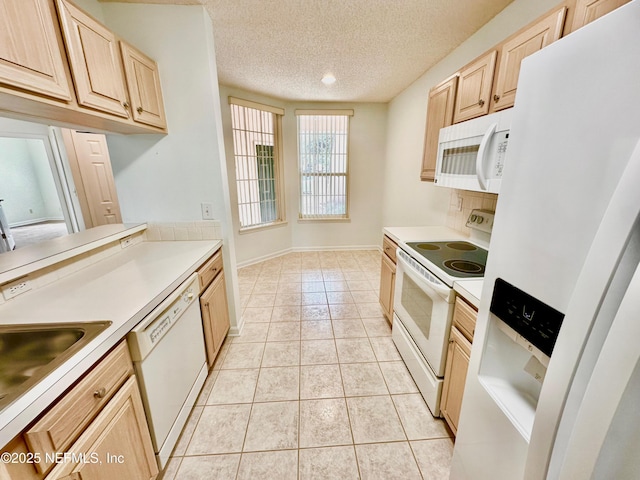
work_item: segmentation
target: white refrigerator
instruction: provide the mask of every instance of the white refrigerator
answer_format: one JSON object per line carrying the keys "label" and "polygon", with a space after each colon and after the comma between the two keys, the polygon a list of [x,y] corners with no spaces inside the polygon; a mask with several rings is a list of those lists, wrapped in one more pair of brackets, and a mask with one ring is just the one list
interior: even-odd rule
{"label": "white refrigerator", "polygon": [[[525,59],[522,64],[509,144],[498,203],[450,476],[452,480],[640,479],[640,149],[640,0],[635,0]],[[496,285],[503,281],[525,293],[518,298],[534,299],[565,317],[546,321],[542,311],[515,300],[507,309],[532,324],[561,325],[548,364],[526,335],[505,327],[504,316],[496,314]]]}

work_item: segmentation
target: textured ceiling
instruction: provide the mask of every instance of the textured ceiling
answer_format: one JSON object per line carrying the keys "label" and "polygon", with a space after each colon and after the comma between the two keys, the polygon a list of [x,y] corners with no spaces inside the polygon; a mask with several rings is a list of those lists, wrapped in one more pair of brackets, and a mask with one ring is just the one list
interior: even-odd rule
{"label": "textured ceiling", "polygon": [[[223,84],[283,99],[299,101],[332,101],[387,102],[402,91],[432,66],[458,46],[509,4],[512,0],[172,0],[128,0],[141,3],[204,4],[213,21],[219,81]],[[319,81],[325,73],[332,73],[338,80],[332,85],[326,86]]]}

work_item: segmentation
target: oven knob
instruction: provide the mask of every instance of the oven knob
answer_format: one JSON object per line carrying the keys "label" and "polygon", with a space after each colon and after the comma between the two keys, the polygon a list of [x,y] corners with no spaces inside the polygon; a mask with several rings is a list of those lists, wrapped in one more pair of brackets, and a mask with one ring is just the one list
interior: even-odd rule
{"label": "oven knob", "polygon": [[474,214],[472,216],[471,214],[470,220],[473,224],[474,221],[475,223],[478,218],[478,216]]}
{"label": "oven knob", "polygon": [[477,222],[478,224],[482,224],[484,220],[485,219],[481,216],[478,216],[477,218]]}

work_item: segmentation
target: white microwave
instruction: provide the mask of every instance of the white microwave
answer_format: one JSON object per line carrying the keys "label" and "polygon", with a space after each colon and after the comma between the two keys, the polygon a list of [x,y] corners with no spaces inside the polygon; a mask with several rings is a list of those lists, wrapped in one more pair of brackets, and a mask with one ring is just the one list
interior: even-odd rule
{"label": "white microwave", "polygon": [[498,193],[500,185],[509,136],[512,112],[512,108],[440,129],[435,181],[436,185],[446,187],[492,193]]}

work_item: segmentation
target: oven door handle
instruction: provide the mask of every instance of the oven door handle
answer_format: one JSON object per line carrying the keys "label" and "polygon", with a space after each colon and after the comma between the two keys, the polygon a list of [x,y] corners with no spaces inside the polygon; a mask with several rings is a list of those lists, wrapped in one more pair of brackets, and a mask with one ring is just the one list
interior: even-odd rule
{"label": "oven door handle", "polygon": [[[423,275],[415,268],[406,261],[401,255],[397,255],[397,261],[402,271],[406,272],[409,276],[425,290],[431,290],[439,295],[448,301],[451,295],[452,289],[442,282],[429,272],[427,272],[431,279]],[[425,270],[424,267],[419,267]]]}

